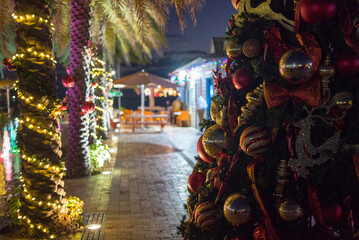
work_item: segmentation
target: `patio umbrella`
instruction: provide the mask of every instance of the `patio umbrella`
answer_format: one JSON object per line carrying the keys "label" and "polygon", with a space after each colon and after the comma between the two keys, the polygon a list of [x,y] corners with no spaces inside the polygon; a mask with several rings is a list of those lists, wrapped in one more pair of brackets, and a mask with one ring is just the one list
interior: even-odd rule
{"label": "patio umbrella", "polygon": [[10,89],[13,89],[14,87],[15,80],[7,79],[2,79],[4,80],[0,80],[0,89],[4,89],[6,90],[7,106],[7,111],[10,116]]}
{"label": "patio umbrella", "polygon": [[[143,70],[116,80],[112,83],[116,86],[116,85],[119,85],[125,88],[131,88],[140,87],[141,89],[141,115],[145,114],[144,113],[144,90],[145,86],[150,87],[154,87],[159,85],[165,88],[171,88],[175,89],[179,86],[176,84],[171,82],[167,79],[154,75]],[[154,101],[153,90],[152,92],[150,101],[150,105],[154,105]]]}

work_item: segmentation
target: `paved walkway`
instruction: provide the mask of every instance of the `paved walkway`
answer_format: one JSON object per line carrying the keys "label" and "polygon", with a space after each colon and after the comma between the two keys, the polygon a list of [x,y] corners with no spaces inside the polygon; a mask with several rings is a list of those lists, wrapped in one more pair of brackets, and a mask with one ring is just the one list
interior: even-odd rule
{"label": "paved walkway", "polygon": [[164,133],[116,133],[112,141],[107,141],[111,146],[113,154],[113,161],[108,167],[114,172],[109,175],[98,175],[87,178],[67,180],[66,185],[68,194],[78,196],[85,202],[84,213],[108,212],[105,232],[104,240],[157,239],[182,239],[176,233],[176,228],[185,212],[183,206],[186,202],[188,196],[187,187],[187,179],[192,170],[196,153],[196,143],[200,135],[197,130],[190,128],[179,128],[166,126]]}

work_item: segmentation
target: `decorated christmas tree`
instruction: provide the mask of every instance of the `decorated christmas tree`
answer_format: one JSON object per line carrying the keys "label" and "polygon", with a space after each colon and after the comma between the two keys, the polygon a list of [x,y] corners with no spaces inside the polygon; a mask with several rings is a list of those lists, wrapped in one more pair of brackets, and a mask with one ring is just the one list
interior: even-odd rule
{"label": "decorated christmas tree", "polygon": [[231,0],[238,13],[229,19],[229,29],[226,35],[228,42],[227,53],[228,57],[225,72],[214,71],[214,78],[217,95],[211,100],[211,120],[206,120],[201,124],[205,131],[197,143],[198,156],[197,163],[188,179],[189,197],[186,206],[188,213],[179,226],[179,230],[185,239],[295,240],[359,239],[359,134],[358,127],[359,113],[358,109],[359,91],[359,33],[358,29],[359,9],[357,0],[266,0]]}

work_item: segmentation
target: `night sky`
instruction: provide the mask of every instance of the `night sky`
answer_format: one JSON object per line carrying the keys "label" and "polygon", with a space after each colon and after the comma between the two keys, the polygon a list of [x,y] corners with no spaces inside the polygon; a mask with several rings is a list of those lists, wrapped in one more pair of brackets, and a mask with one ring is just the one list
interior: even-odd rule
{"label": "night sky", "polygon": [[199,50],[208,53],[210,49],[210,42],[212,37],[223,37],[225,33],[231,15],[236,13],[236,11],[232,5],[231,0],[206,0],[206,4],[202,7],[197,16],[197,24],[194,28],[191,18],[187,18],[187,26],[183,36],[181,33],[178,22],[178,18],[175,11],[172,11],[170,20],[169,21],[166,33],[169,43],[170,51],[188,51]]}

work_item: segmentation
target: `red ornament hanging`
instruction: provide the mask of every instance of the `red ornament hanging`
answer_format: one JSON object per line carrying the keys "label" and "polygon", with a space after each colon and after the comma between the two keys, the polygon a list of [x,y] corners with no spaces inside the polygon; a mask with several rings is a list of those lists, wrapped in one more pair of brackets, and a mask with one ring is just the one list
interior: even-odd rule
{"label": "red ornament hanging", "polygon": [[206,176],[203,173],[199,172],[193,172],[189,177],[187,183],[188,188],[192,193],[196,193],[198,192],[198,188],[204,185]]}
{"label": "red ornament hanging", "polygon": [[59,108],[60,111],[66,111],[68,107],[68,106],[67,102],[62,102],[61,106]]}
{"label": "red ornament hanging", "polygon": [[248,69],[244,68],[240,68],[234,73],[232,81],[236,89],[240,90],[241,89],[245,90],[252,86],[254,79],[252,72]]}
{"label": "red ornament hanging", "polygon": [[215,158],[212,157],[206,153],[203,147],[202,142],[203,134],[199,139],[197,143],[197,149],[198,155],[202,160],[206,162],[211,163],[215,161]]}
{"label": "red ornament hanging", "polygon": [[330,226],[332,226],[336,225],[340,223],[343,217],[343,210],[341,205],[337,202],[333,200],[327,200],[321,204],[322,213],[324,222]]}
{"label": "red ornament hanging", "polygon": [[88,113],[90,114],[94,112],[95,110],[95,106],[93,102],[92,101],[88,101],[84,103],[83,106],[83,111],[85,114]]}
{"label": "red ornament hanging", "polygon": [[8,58],[4,58],[3,60],[3,64],[9,71],[13,71],[17,69],[16,68],[15,65],[10,61],[12,60]]}
{"label": "red ornament hanging", "polygon": [[62,80],[63,86],[67,88],[70,88],[74,86],[75,85],[75,81],[73,77],[69,75],[67,76],[65,76]]}
{"label": "red ornament hanging", "polygon": [[353,52],[344,52],[339,55],[336,60],[336,68],[337,72],[343,75],[348,76],[356,74],[359,72],[359,56]]}
{"label": "red ornament hanging", "polygon": [[331,0],[302,0],[300,12],[302,17],[304,21],[310,24],[321,22],[329,21],[330,19],[336,15],[337,9],[337,5],[335,1]]}

